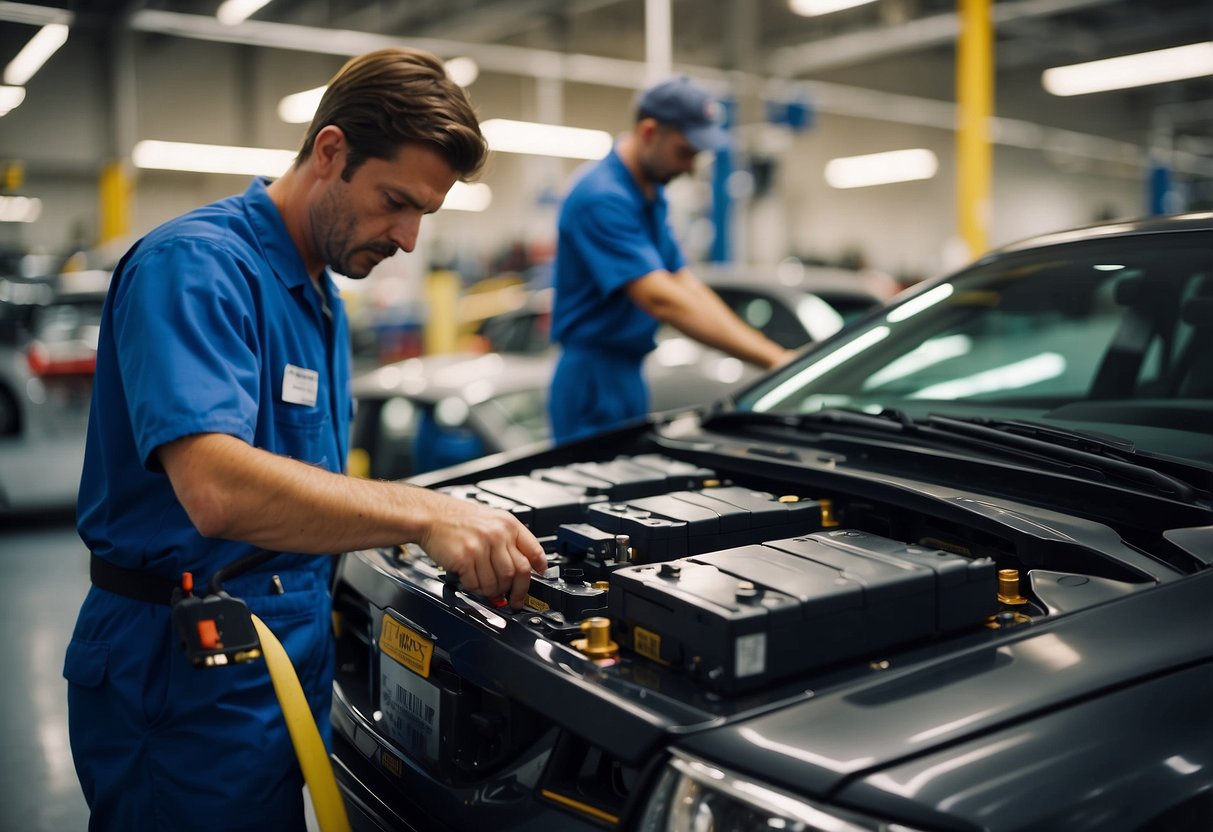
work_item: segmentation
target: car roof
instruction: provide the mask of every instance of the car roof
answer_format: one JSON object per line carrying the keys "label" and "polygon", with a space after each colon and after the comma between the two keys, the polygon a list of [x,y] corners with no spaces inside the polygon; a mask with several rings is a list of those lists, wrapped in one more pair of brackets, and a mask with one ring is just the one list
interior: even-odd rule
{"label": "car roof", "polygon": [[1113,237],[1122,237],[1145,234],[1213,230],[1213,211],[1140,218],[1121,221],[1106,222],[1035,236],[991,250],[985,257],[994,257],[1009,253],[1067,243]]}
{"label": "car roof", "polygon": [[692,267],[692,271],[707,284],[715,289],[735,288],[758,289],[786,296],[813,293],[825,299],[843,296],[870,300],[875,305],[880,303],[879,298],[863,285],[861,273],[853,270],[837,267],[805,265],[789,261],[775,265],[702,264]]}
{"label": "car roof", "polygon": [[457,353],[430,355],[407,359],[363,373],[353,380],[352,388],[355,398],[369,399],[400,395],[426,402],[435,402],[451,396],[467,399],[474,398],[474,403],[506,394],[547,388],[557,358],[554,352],[537,354],[523,353]]}

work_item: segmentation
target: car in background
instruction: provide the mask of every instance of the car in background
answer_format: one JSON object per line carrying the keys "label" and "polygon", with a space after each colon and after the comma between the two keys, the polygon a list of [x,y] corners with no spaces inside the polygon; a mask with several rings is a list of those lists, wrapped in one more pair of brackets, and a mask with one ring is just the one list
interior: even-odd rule
{"label": "car in background", "polygon": [[551,436],[546,413],[546,392],[554,362],[549,353],[455,353],[412,358],[369,371],[354,379],[352,390],[357,406],[352,432],[350,473],[380,479],[398,479],[491,454],[544,442]]}
{"label": "car in background", "polygon": [[[786,348],[797,349],[813,341],[821,340],[880,305],[882,299],[864,285],[861,273],[848,269],[820,266],[807,266],[795,261],[787,261],[774,266],[703,265],[694,267],[695,274],[718,293],[726,304],[743,319]],[[508,310],[483,318],[476,331],[484,351],[513,352],[541,352],[550,348],[550,321],[554,290],[545,288],[513,296]]]}
{"label": "car in background", "polygon": [[65,508],[74,505],[79,479],[92,387],[102,307],[110,275],[109,271],[82,271],[38,281],[18,280],[0,283],[0,452],[0,512],[13,513],[22,511]]}
{"label": "car in background", "polygon": [[[499,351],[485,354],[464,353],[413,358],[370,371],[355,379],[353,390],[358,405],[353,432],[352,471],[383,479],[400,479],[440,467],[548,440],[550,436],[546,407],[547,389],[557,356],[547,334],[552,302],[550,288],[517,296],[510,311],[486,318],[477,332],[484,345]],[[860,286],[851,271],[824,269],[794,269],[790,272],[707,271],[705,278],[738,315],[783,346],[793,348],[828,337],[850,320],[880,305],[878,299]],[[704,347],[667,326],[659,329],[657,349],[647,357],[644,369],[654,410],[666,410],[714,401],[758,374],[758,370],[716,350]]]}
{"label": "car in background", "polygon": [[533,576],[523,611],[463,589],[416,545],[343,554],[332,587],[338,634],[332,723],[335,769],[356,829],[695,832],[702,830],[855,832],[1207,832],[1213,824],[1213,216],[1208,213],[1108,225],[1045,236],[990,253],[953,275],[925,283],[715,406],[659,414],[642,423],[542,451],[513,452],[416,477],[414,483],[514,513],[544,543],[549,569]]}

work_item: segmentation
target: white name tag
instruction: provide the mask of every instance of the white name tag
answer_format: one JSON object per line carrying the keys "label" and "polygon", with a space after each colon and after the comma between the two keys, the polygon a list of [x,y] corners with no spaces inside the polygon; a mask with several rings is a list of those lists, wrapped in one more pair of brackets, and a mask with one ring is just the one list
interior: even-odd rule
{"label": "white name tag", "polygon": [[307,369],[288,364],[285,367],[282,388],[282,398],[284,402],[310,406],[314,406],[317,400],[319,381],[319,374],[316,370]]}

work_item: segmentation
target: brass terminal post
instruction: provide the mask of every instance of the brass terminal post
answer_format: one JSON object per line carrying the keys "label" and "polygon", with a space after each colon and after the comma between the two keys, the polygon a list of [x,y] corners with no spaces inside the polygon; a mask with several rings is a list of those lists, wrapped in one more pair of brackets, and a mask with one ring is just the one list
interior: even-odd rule
{"label": "brass terminal post", "polygon": [[1024,605],[1028,600],[1020,594],[1020,581],[1018,569],[1003,569],[998,571],[998,590],[997,599],[1000,604],[1012,606]]}
{"label": "brass terminal post", "polygon": [[595,616],[583,620],[580,625],[581,630],[587,634],[585,638],[576,639],[571,642],[571,646],[596,661],[607,660],[617,657],[619,650],[619,644],[610,638],[610,618]]}

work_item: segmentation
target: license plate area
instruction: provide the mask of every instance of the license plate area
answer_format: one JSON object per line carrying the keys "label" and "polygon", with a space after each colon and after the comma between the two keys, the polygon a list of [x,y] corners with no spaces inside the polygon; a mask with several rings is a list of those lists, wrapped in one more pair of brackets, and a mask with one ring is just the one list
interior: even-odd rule
{"label": "license plate area", "polygon": [[452,785],[469,785],[507,768],[550,727],[537,713],[505,696],[470,683],[456,672],[434,639],[390,610],[383,614],[378,649],[378,725],[383,738],[437,779]]}
{"label": "license plate area", "polygon": [[[441,689],[428,680],[433,643],[417,632],[385,615],[381,640],[380,659],[379,709],[382,716],[382,725],[388,739],[415,758],[438,762],[439,746],[442,693]],[[415,647],[413,655],[402,654],[398,642],[408,642]]]}

